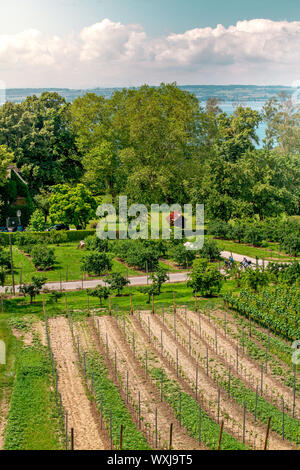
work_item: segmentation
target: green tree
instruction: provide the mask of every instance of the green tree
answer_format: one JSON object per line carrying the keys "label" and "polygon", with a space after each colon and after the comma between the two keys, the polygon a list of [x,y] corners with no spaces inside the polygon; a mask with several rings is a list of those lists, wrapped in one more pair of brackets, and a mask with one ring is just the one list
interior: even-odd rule
{"label": "green tree", "polygon": [[187,250],[183,243],[182,245],[182,243],[175,245],[170,251],[170,255],[171,257],[179,266],[187,268],[191,266],[196,256],[196,255],[195,251],[191,250]]}
{"label": "green tree", "polygon": [[222,286],[222,281],[223,277],[218,270],[216,266],[212,265],[209,265],[208,260],[204,259],[196,259],[193,264],[193,269],[190,278],[188,282],[188,287],[192,288],[194,293],[209,297],[217,295],[220,291]]}
{"label": "green tree", "polygon": [[159,288],[157,284],[153,284],[149,286],[144,286],[139,288],[139,291],[143,294],[144,294],[148,295],[148,299],[147,302],[149,305],[152,297],[153,296],[158,296],[160,293]]}
{"label": "green tree", "polygon": [[81,270],[84,272],[93,273],[97,275],[101,275],[101,274],[111,270],[112,266],[112,262],[110,257],[106,253],[100,252],[91,252],[82,258],[81,265]]}
{"label": "green tree", "polygon": [[103,298],[105,300],[109,297],[110,293],[109,289],[106,287],[99,285],[95,288],[95,289],[88,293],[92,296],[98,298],[100,302],[100,306],[102,306],[102,302]]}
{"label": "green tree", "polygon": [[94,217],[97,206],[97,202],[88,189],[83,184],[79,184],[74,187],[67,185],[57,185],[52,188],[53,192],[49,200],[50,207],[49,214],[53,223],[57,223],[74,224],[77,230],[85,228],[90,219]]}
{"label": "green tree", "polygon": [[269,276],[267,271],[264,271],[258,268],[254,269],[250,268],[248,268],[245,272],[241,274],[241,284],[242,286],[255,291],[256,292],[257,292],[259,287],[260,288],[266,286],[269,282]]}
{"label": "green tree", "polygon": [[167,273],[167,270],[163,268],[160,268],[149,276],[152,281],[152,285],[158,288],[158,292],[160,295],[162,285],[167,281],[169,280],[169,277]]}
{"label": "green tree", "polygon": [[0,108],[0,144],[6,145],[9,150],[14,152],[16,165],[21,170],[22,174],[27,181],[31,192],[37,194],[41,188],[64,182],[78,180],[82,173],[82,167],[80,161],[80,155],[75,143],[75,135],[70,128],[70,106],[58,93],[44,92],[39,98],[33,94],[20,104],[6,103]]}
{"label": "green tree", "polygon": [[34,232],[40,232],[44,231],[46,226],[45,223],[45,218],[43,212],[39,209],[38,209],[34,211],[30,218],[29,223],[28,230]]}
{"label": "green tree", "polygon": [[29,284],[25,284],[20,287],[20,292],[26,297],[28,294],[30,297],[30,303],[32,304],[36,296],[38,296],[41,292],[48,278],[42,277],[33,276],[32,278],[32,282]]}
{"label": "green tree", "polygon": [[130,282],[130,281],[124,277],[121,273],[117,272],[116,273],[112,273],[106,282],[109,284],[111,289],[117,291],[117,296],[120,296],[121,291],[125,288],[124,287],[131,283]]}
{"label": "green tree", "polygon": [[8,149],[6,145],[0,145],[0,186],[3,186],[5,183],[7,178],[8,166],[13,163],[14,158],[14,154],[10,151]]}
{"label": "green tree", "polygon": [[32,261],[36,269],[39,270],[44,271],[53,269],[54,266],[56,261],[54,249],[52,249],[44,245],[37,245],[32,248],[31,253]]}

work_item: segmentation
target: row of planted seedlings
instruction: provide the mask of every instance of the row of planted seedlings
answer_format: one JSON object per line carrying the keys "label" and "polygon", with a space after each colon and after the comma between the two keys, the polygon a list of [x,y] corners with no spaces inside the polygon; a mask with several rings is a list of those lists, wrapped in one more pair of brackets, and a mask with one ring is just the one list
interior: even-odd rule
{"label": "row of planted seedlings", "polygon": [[[206,346],[206,355],[199,352],[199,344],[203,342],[203,337],[201,333],[201,317],[200,319],[199,328],[192,329],[199,338],[196,348],[191,341],[191,327],[189,331],[189,338],[187,341],[186,337],[178,327],[176,330],[176,315],[173,311],[173,321],[169,322],[172,315],[168,315],[166,321],[163,317],[163,325],[167,324],[170,330],[174,332],[174,338],[176,335],[176,341],[179,341],[187,353],[206,369],[206,375],[211,377],[218,387],[227,393],[229,398],[232,398],[238,404],[243,407],[243,421],[245,424],[245,410],[254,415],[254,420],[267,424],[271,416],[271,429],[282,437],[294,443],[299,444],[299,421],[293,418],[287,414],[286,405],[283,398],[281,410],[267,401],[264,397],[263,380],[263,375],[262,373],[260,385],[257,384],[255,390],[249,389],[237,375],[239,364],[237,356],[237,370],[229,366],[227,369],[217,358],[218,353],[217,340],[215,343],[216,349],[214,353],[209,352],[209,347]],[[218,403],[219,401],[220,393],[218,393]]]}
{"label": "row of planted seedlings", "polygon": [[51,363],[52,376],[54,384],[55,396],[56,401],[59,408],[59,413],[61,422],[61,426],[64,434],[64,444],[66,450],[74,450],[74,430],[69,428],[69,419],[68,410],[65,409],[62,403],[62,399],[61,394],[58,389],[58,373],[53,353],[51,346],[49,325],[48,320],[47,312],[44,303],[44,312],[45,330],[47,343],[47,347],[49,356]]}
{"label": "row of planted seedlings", "polygon": [[[97,333],[97,339],[99,348],[103,353],[102,355],[95,347],[85,352],[81,345],[79,336],[76,336],[74,330],[74,323],[71,313],[68,317],[74,347],[78,355],[78,360],[81,372],[85,382],[90,400],[92,401],[100,415],[100,422],[101,430],[105,427],[108,433],[110,440],[110,448],[121,450],[148,450],[151,448],[148,442],[147,437],[151,441],[151,433],[147,431],[150,426],[140,420],[140,425],[138,430],[137,423],[137,417],[136,404],[124,386],[117,368],[117,364],[111,355],[108,346],[103,344],[99,335]],[[95,318],[93,313],[93,321],[92,326],[96,332]],[[110,378],[109,370],[114,371],[113,377]]]}
{"label": "row of planted seedlings", "polygon": [[[180,376],[189,386],[192,394],[199,398],[208,415],[219,424],[220,422],[220,418],[222,415],[226,428],[231,435],[235,436],[237,440],[242,440],[243,444],[247,443],[250,447],[255,448],[257,447],[258,434],[252,430],[246,427],[246,411],[244,407],[243,419],[236,419],[228,412],[226,403],[224,404],[225,393],[222,396],[220,388],[218,391],[215,387],[213,388],[217,391],[215,399],[208,399],[204,390],[199,388],[199,380],[200,370],[198,362],[195,361],[194,369],[195,371],[193,379],[191,378],[180,364],[179,355],[179,349],[176,347],[176,359],[164,348],[162,329],[160,331],[160,339],[151,331],[150,324],[151,323],[150,316],[148,316],[148,324],[143,320],[141,320],[139,315],[139,320],[150,341],[155,345],[160,355],[169,365],[175,367],[177,380]],[[260,447],[263,445],[263,440],[261,440]],[[212,379],[208,377],[209,378],[213,384]]]}
{"label": "row of planted seedlings", "polygon": [[[297,371],[300,371],[300,365],[297,366],[296,361],[292,362],[293,352],[292,344],[288,344],[284,340],[274,336],[270,332],[270,325],[266,332],[251,321],[251,315],[247,318],[240,316],[237,312],[233,311],[234,316],[237,324],[235,332],[230,330],[232,335],[242,346],[246,348],[249,357],[257,361],[272,373],[272,375],[278,377],[283,383],[286,386],[293,389],[294,396],[300,389],[300,381],[297,381]],[[245,331],[249,328],[249,335],[245,335]],[[220,325],[220,319],[214,318]],[[223,319],[222,323],[224,328],[225,321]],[[224,311],[224,316],[227,314]]]}
{"label": "row of planted seedlings", "polygon": [[[233,436],[233,432],[222,431],[230,426],[224,422],[229,418],[225,415],[221,415],[220,408],[215,416],[214,412],[214,404],[206,400],[203,392],[199,387],[195,389],[189,384],[180,379],[186,379],[183,369],[177,365],[177,369],[171,357],[161,354],[161,349],[158,340],[141,318],[140,312],[129,318],[137,321],[141,336],[145,335],[145,340],[140,342],[142,352],[137,355],[137,338],[135,333],[129,327],[134,325],[124,318],[117,318],[117,325],[128,343],[131,347],[134,354],[140,362],[141,366],[145,369],[145,375],[157,388],[160,392],[161,397],[161,401],[166,401],[172,408],[179,425],[184,427],[192,437],[210,449],[237,450],[242,450],[248,448],[245,443],[241,442],[237,433],[237,438]],[[145,342],[149,341],[149,348],[145,347]],[[159,362],[161,367],[156,367]]]}
{"label": "row of planted seedlings", "polygon": [[[172,450],[173,425],[171,422],[168,439],[164,439],[160,424],[160,419],[157,407],[155,407],[154,414],[154,418],[153,422],[147,421],[143,415],[143,405],[140,390],[134,397],[130,390],[130,375],[127,368],[126,377],[122,378],[122,374],[118,368],[118,361],[117,352],[110,349],[109,346],[109,337],[107,333],[105,335],[105,341],[101,335],[102,331],[100,325],[99,318],[93,318],[93,328],[99,342],[105,352],[105,356],[108,360],[111,369],[114,370],[114,378],[115,382],[118,386],[124,401],[131,409],[131,413],[134,417],[137,426],[143,433],[152,449]],[[118,323],[119,316],[116,309],[115,317]],[[125,317],[123,314],[123,321],[125,321]]]}
{"label": "row of planted seedlings", "polygon": [[19,339],[15,363],[15,375],[12,394],[5,432],[4,450],[62,450],[65,446],[65,432],[63,416],[63,410],[59,396],[57,392],[55,366],[51,358],[51,350],[48,342],[48,348],[42,344],[37,334],[33,332],[32,343],[24,346]]}
{"label": "row of planted seedlings", "polygon": [[[262,363],[258,366],[256,362],[251,361],[252,370],[248,371],[248,368],[243,366],[242,362],[245,355],[245,347],[247,343],[247,338],[243,329],[241,336],[241,344],[232,340],[228,333],[225,311],[224,331],[215,327],[211,327],[211,315],[209,311],[207,322],[203,312],[197,311],[198,320],[194,321],[190,317],[196,314],[193,312],[188,316],[185,308],[185,320],[179,311],[178,316],[181,321],[189,330],[189,351],[191,348],[191,331],[201,340],[201,344],[208,350],[224,365],[236,372],[236,374],[242,381],[246,385],[255,390],[260,382],[261,393],[265,398],[276,406],[281,409],[284,400],[284,410],[294,418],[298,415],[296,408],[296,374],[295,372],[292,391],[287,388],[283,395],[278,392],[276,383],[269,373],[268,367],[267,350],[266,353],[266,362]],[[218,337],[230,345],[235,352],[235,357],[228,353],[226,349],[219,345]],[[202,323],[208,322],[209,327],[214,330],[214,337],[202,330]],[[271,380],[275,385],[271,388],[265,383],[264,376]],[[186,348],[187,344],[186,339],[183,335],[181,340]],[[255,378],[254,370],[259,368],[257,371]],[[173,323],[175,329],[175,317]]]}

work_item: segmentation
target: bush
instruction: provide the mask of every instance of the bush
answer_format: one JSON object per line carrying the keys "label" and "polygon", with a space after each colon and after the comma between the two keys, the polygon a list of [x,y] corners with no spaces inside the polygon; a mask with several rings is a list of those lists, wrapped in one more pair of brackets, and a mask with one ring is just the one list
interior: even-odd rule
{"label": "bush", "polygon": [[83,241],[85,241],[86,247],[87,250],[90,251],[107,252],[108,250],[109,245],[108,240],[104,239],[101,239],[96,236],[89,236]]}
{"label": "bush", "polygon": [[158,249],[151,246],[144,246],[141,242],[137,242],[131,246],[126,255],[126,260],[129,265],[145,270],[147,265],[150,272],[158,268],[159,262],[159,253]]}
{"label": "bush", "polygon": [[193,264],[193,268],[190,279],[188,282],[188,286],[192,288],[194,293],[209,297],[217,295],[220,291],[222,286],[222,281],[223,277],[218,270],[216,266],[210,265],[209,264],[207,259],[196,259]]}
{"label": "bush", "polygon": [[196,252],[192,250],[187,250],[185,246],[181,244],[174,247],[170,250],[170,255],[171,257],[179,266],[187,268],[191,266],[196,256]]}
{"label": "bush", "polygon": [[81,270],[90,274],[93,273],[96,275],[101,275],[101,274],[106,272],[106,270],[111,270],[112,266],[112,262],[110,258],[107,254],[103,253],[95,252],[93,252],[88,254],[84,257],[83,258],[81,262]]}
{"label": "bush", "polygon": [[39,209],[38,209],[34,211],[30,218],[28,230],[32,232],[41,232],[45,230],[46,226],[45,222],[45,218],[42,211]]}
{"label": "bush", "polygon": [[44,271],[53,269],[54,266],[56,261],[55,256],[54,250],[49,248],[49,247],[42,245],[37,245],[31,250],[32,261],[36,269],[39,270]]}
{"label": "bush", "polygon": [[216,242],[216,241],[209,239],[205,239],[205,242],[203,247],[200,251],[199,249],[199,254],[200,258],[202,258],[207,259],[211,261],[218,260],[220,259],[220,250]]}
{"label": "bush", "polygon": [[112,273],[108,280],[107,281],[107,282],[112,290],[117,290],[117,296],[120,296],[120,293],[126,285],[130,284],[130,281],[125,278],[122,274],[117,272],[118,273]]}
{"label": "bush", "polygon": [[281,245],[284,250],[289,254],[293,256],[297,256],[300,252],[300,237],[299,233],[293,232],[291,232],[284,237],[282,242]]}
{"label": "bush", "polygon": [[261,246],[264,239],[265,238],[263,230],[258,227],[259,226],[250,225],[245,228],[245,234],[244,232],[243,242],[250,244],[256,247],[260,247]]}
{"label": "bush", "polygon": [[230,239],[230,233],[231,229],[230,225],[226,222],[218,219],[216,219],[209,222],[208,227],[208,233],[212,235],[217,238],[226,239]]}

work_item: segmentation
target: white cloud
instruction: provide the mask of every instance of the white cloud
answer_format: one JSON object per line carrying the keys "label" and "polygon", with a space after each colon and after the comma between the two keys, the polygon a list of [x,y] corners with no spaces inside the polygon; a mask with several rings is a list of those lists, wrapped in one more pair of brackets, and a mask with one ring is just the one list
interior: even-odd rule
{"label": "white cloud", "polygon": [[235,25],[226,28],[220,24],[215,28],[196,28],[180,34],[173,34],[158,38],[148,38],[140,25],[124,24],[106,19],[83,29],[78,36],[71,34],[66,37],[46,37],[39,31],[32,29],[13,35],[0,35],[0,78],[6,81],[9,86],[96,86],[137,85],[144,82],[157,83],[161,81],[175,81],[189,83],[281,83],[288,84],[300,78],[300,22],[274,21],[263,19],[256,19],[249,21],[240,21]]}

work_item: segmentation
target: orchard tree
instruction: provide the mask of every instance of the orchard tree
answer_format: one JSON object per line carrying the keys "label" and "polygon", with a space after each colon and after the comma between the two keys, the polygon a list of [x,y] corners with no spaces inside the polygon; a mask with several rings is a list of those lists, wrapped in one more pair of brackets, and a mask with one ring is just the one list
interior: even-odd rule
{"label": "orchard tree", "polygon": [[79,184],[73,187],[66,185],[57,185],[52,188],[52,194],[49,200],[50,207],[49,212],[50,217],[53,223],[57,223],[74,224],[77,230],[85,228],[87,224],[95,215],[97,203],[91,193],[83,184]]}
{"label": "orchard tree", "polygon": [[48,278],[44,277],[39,277],[33,276],[32,278],[32,282],[29,284],[25,284],[20,287],[20,291],[24,296],[29,295],[30,297],[30,303],[32,304],[36,296],[40,294]]}
{"label": "orchard tree", "polygon": [[103,298],[105,300],[109,297],[110,293],[109,289],[106,287],[99,285],[95,288],[95,289],[88,293],[92,296],[98,298],[100,302],[100,306],[102,306],[102,302]]}
{"label": "orchard tree", "polygon": [[158,292],[160,295],[162,285],[169,280],[169,277],[167,273],[167,270],[163,268],[159,268],[158,270],[154,272],[150,275],[150,279],[152,280],[152,285],[156,287],[157,287]]}
{"label": "orchard tree", "polygon": [[209,264],[207,259],[196,259],[193,264],[193,269],[190,278],[188,282],[188,287],[192,288],[194,293],[209,297],[216,296],[220,292],[222,285],[222,281],[223,277],[218,270],[216,266]]}
{"label": "orchard tree", "polygon": [[81,265],[81,270],[84,272],[93,273],[97,275],[101,275],[101,274],[111,270],[112,266],[112,262],[110,257],[106,253],[102,252],[91,252],[82,258]]}
{"label": "orchard tree", "polygon": [[124,287],[131,283],[130,282],[130,281],[124,277],[121,273],[117,272],[116,273],[112,273],[106,282],[109,284],[111,289],[113,290],[117,290],[117,296],[120,296],[121,291],[125,288]]}

